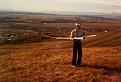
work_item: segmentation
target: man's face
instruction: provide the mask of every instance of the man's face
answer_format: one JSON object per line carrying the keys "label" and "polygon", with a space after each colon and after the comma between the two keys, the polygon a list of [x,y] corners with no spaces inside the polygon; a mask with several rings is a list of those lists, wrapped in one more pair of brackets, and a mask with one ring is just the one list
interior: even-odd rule
{"label": "man's face", "polygon": [[81,29],[81,27],[82,26],[78,25],[77,24],[76,29]]}

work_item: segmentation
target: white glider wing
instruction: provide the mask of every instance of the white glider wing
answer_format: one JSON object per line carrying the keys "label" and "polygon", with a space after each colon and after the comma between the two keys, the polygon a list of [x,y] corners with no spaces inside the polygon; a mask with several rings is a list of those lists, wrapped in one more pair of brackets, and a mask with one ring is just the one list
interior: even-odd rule
{"label": "white glider wing", "polygon": [[79,37],[70,38],[66,37],[53,37],[45,35],[42,36],[53,39],[57,39],[68,40],[76,40],[74,39],[79,40],[83,40],[84,37],[86,38],[95,37],[97,35],[87,35],[89,36]]}
{"label": "white glider wing", "polygon": [[56,39],[61,39],[65,40],[63,39],[68,40],[74,40],[72,39],[82,40],[84,38],[82,37],[76,38],[72,38],[60,37],[56,37]]}
{"label": "white glider wing", "polygon": [[97,35],[89,35],[84,37],[89,37],[87,38],[91,37],[95,37]]}

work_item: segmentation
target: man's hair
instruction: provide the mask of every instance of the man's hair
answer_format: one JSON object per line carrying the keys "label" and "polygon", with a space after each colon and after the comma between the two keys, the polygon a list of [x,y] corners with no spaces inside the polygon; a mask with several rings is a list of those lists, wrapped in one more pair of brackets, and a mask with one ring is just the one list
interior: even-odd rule
{"label": "man's hair", "polygon": [[77,23],[75,23],[75,26],[81,26],[81,24]]}

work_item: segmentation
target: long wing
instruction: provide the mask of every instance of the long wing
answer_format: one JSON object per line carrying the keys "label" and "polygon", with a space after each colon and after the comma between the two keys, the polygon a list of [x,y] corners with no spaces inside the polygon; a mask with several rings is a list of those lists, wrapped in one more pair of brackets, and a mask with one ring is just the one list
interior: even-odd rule
{"label": "long wing", "polygon": [[84,39],[82,38],[84,37],[75,38],[71,38],[61,37],[57,37],[54,39],[60,39],[71,40],[75,39],[80,40]]}
{"label": "long wing", "polygon": [[[73,38],[63,37],[53,37],[45,35],[42,36],[53,39],[57,39],[68,40],[75,40],[73,39],[79,40],[83,40],[83,37],[77,37]],[[87,36],[83,36],[86,38],[95,37],[97,35],[89,35]]]}
{"label": "long wing", "polygon": [[88,38],[90,37],[94,37],[98,35],[87,35],[89,36],[84,36]]}

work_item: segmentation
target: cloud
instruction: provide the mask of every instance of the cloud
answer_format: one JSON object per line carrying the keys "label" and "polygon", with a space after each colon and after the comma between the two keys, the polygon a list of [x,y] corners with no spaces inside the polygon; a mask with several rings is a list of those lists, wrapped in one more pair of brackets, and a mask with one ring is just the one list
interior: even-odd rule
{"label": "cloud", "polygon": [[31,11],[35,12],[48,11],[72,11],[87,12],[121,12],[121,6],[116,3],[121,3],[121,1],[119,0],[99,0],[101,1],[97,0],[1,0],[0,3],[0,9],[9,9],[18,10]]}

